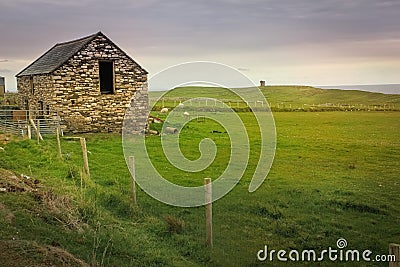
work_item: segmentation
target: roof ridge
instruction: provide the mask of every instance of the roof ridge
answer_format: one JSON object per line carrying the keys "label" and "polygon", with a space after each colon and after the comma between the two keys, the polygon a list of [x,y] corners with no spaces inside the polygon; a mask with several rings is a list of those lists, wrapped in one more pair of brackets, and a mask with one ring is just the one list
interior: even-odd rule
{"label": "roof ridge", "polygon": [[97,33],[83,37],[77,39],[56,44],[16,75],[16,77],[29,76],[40,74],[48,74],[53,72],[62,66],[66,62],[73,57],[73,56],[98,37],[101,36],[105,38],[105,40],[117,48],[122,53],[136,64],[146,73],[148,72],[143,69],[140,65],[121,49],[111,40],[100,31]]}
{"label": "roof ridge", "polygon": [[87,40],[77,47],[75,53],[74,53],[63,60],[62,60],[56,65],[46,71],[42,72],[42,74],[50,73],[51,72],[57,69],[68,60],[69,60],[71,56],[81,50],[81,49],[95,38],[100,35],[104,35],[100,31],[96,33],[88,36],[73,40],[61,43],[58,43],[53,46],[38,58],[35,60],[25,68],[18,73],[17,72],[16,77],[21,76],[31,75],[33,74],[29,74],[23,75],[23,73],[33,66],[39,61],[57,48],[60,47],[64,45],[70,45],[84,40],[87,39]]}
{"label": "roof ridge", "polygon": [[59,43],[55,44],[57,45],[55,46],[60,45],[68,44],[81,41],[85,39],[90,39],[99,35],[100,34],[102,34],[100,30],[98,33],[97,31],[97,33],[86,36],[76,39],[72,40]]}

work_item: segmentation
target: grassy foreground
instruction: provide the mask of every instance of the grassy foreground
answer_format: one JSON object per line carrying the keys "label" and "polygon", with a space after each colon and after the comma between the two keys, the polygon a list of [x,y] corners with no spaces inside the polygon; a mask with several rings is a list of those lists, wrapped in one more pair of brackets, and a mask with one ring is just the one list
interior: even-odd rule
{"label": "grassy foreground", "polygon": [[[257,151],[252,155],[248,169],[240,182],[228,195],[213,204],[214,246],[212,250],[205,248],[204,208],[180,208],[168,206],[153,199],[138,189],[138,207],[130,206],[130,176],[123,158],[120,135],[87,134],[91,178],[81,177],[82,158],[78,141],[61,140],[65,160],[58,159],[54,138],[48,138],[38,145],[35,141],[27,140],[8,143],[0,153],[0,168],[11,170],[18,175],[22,173],[38,180],[39,184],[18,181],[17,185],[25,188],[25,192],[0,193],[0,250],[7,249],[1,256],[3,261],[18,266],[35,265],[39,266],[64,265],[77,266],[87,264],[94,266],[259,266],[256,253],[266,245],[272,249],[311,249],[320,250],[336,246],[337,239],[345,238],[350,249],[370,249],[374,254],[387,254],[389,242],[400,243],[400,184],[399,177],[400,165],[400,112],[359,112],[355,113],[335,112],[281,112],[275,114],[278,144],[274,164],[264,184],[255,193],[248,193],[247,189],[256,163]],[[198,155],[197,142],[202,136],[215,139],[221,154],[211,169],[197,174],[176,175],[176,170],[163,161],[158,136],[148,136],[148,148],[152,149],[151,156],[159,160],[158,167],[172,182],[197,184],[205,177],[218,175],[226,161],[225,150],[230,139],[222,134],[209,133],[220,126],[207,122],[191,123],[181,138],[184,147],[183,152],[194,157]],[[354,266],[354,263],[328,262],[322,266]],[[5,186],[9,173],[1,171],[1,187]],[[387,266],[387,263],[364,263],[359,266]],[[252,122],[249,113],[241,113],[242,120]],[[251,144],[257,149],[257,137],[250,134]],[[270,265],[286,266],[291,264],[274,261]]]}

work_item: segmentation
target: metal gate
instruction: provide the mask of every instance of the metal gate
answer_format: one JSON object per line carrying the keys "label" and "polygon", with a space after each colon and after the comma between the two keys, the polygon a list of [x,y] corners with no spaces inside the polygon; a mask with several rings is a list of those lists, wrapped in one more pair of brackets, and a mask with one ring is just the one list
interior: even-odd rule
{"label": "metal gate", "polygon": [[31,127],[36,127],[39,131],[41,135],[55,134],[58,127],[60,130],[60,118],[56,112],[46,112],[42,110],[0,110],[0,133],[7,133],[15,135],[32,137],[36,134]]}

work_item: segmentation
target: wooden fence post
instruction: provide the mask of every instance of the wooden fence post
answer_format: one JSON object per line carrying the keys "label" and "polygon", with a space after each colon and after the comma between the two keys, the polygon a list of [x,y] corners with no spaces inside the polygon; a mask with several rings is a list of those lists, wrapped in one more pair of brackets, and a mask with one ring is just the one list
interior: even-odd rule
{"label": "wooden fence post", "polygon": [[398,244],[391,243],[389,246],[389,255],[394,255],[395,257],[395,261],[393,261],[389,262],[389,267],[400,267],[400,245]]}
{"label": "wooden fence post", "polygon": [[33,119],[30,119],[30,124],[31,122],[32,126],[34,129],[38,137],[38,139],[42,140],[43,142],[43,139],[38,128],[36,126]]}
{"label": "wooden fence post", "polygon": [[59,129],[57,126],[56,131],[57,147],[58,151],[58,155],[61,160],[62,158],[62,153],[60,139],[59,133]]}
{"label": "wooden fence post", "polygon": [[85,172],[88,177],[90,177],[89,167],[88,160],[87,151],[86,142],[85,138],[80,138],[80,141],[82,150],[84,165]]}
{"label": "wooden fence post", "polygon": [[31,139],[32,137],[31,131],[31,127],[29,123],[28,122],[27,129],[27,133],[28,139]]}
{"label": "wooden fence post", "polygon": [[213,247],[212,228],[212,193],[211,182],[211,178],[206,178],[204,179],[205,185],[205,198],[206,202],[205,206],[206,218],[206,245],[211,248]]}
{"label": "wooden fence post", "polygon": [[41,139],[42,140],[44,139],[40,138],[41,134],[40,133],[40,120],[38,119],[36,124],[37,128],[37,142],[39,145]]}
{"label": "wooden fence post", "polygon": [[25,117],[26,115],[27,125],[27,130],[28,138],[30,139],[32,138],[31,131],[30,120],[31,116],[29,110],[26,110]]}
{"label": "wooden fence post", "polygon": [[136,193],[136,188],[135,175],[134,156],[130,156],[129,159],[129,164],[131,176],[131,194],[132,204],[135,205],[137,204]]}

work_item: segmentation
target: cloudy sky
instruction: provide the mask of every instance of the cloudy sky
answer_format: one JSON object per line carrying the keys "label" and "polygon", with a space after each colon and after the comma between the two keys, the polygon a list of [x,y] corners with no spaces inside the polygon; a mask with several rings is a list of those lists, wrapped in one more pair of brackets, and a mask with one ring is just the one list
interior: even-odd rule
{"label": "cloudy sky", "polygon": [[152,74],[172,65],[195,60],[220,62],[240,70],[256,83],[262,79],[272,84],[336,85],[355,84],[377,84],[400,83],[400,0],[279,0],[275,1],[263,0],[167,0],[110,0],[0,0],[0,76],[5,76],[8,91],[16,87],[14,75],[56,43],[71,40],[101,31],[116,43]]}

